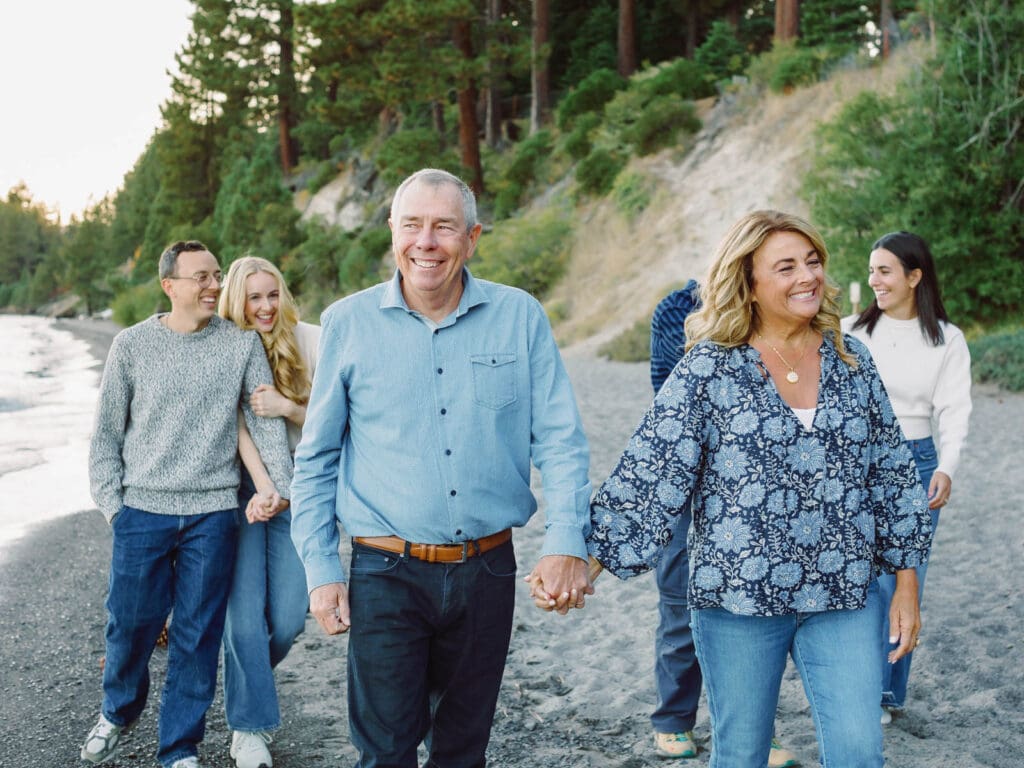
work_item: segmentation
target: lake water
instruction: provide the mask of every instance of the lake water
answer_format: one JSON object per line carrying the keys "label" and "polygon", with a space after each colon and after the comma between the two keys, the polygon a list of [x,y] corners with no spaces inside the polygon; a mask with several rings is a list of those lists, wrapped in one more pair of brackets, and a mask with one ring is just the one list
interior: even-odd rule
{"label": "lake water", "polygon": [[0,559],[7,544],[24,535],[31,525],[95,507],[89,493],[87,465],[89,442],[100,374],[86,344],[45,318],[0,314],[0,339],[4,339],[0,368],[0,500]]}

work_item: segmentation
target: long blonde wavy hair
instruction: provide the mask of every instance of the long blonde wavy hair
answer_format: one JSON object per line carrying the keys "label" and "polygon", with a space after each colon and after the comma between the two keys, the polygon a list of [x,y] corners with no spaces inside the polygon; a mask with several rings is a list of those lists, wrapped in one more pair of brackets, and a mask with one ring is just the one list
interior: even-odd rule
{"label": "long blonde wavy hair", "polygon": [[246,330],[256,330],[245,316],[247,278],[259,272],[266,272],[275,278],[279,291],[279,305],[273,328],[269,333],[259,333],[272,371],[276,388],[281,394],[299,405],[308,403],[311,384],[309,373],[300,353],[294,330],[299,320],[298,309],[281,273],[275,265],[263,258],[252,256],[244,256],[234,261],[228,270],[219,299],[218,314]]}
{"label": "long blonde wavy hair", "polygon": [[[829,253],[821,235],[811,224],[797,216],[772,210],[758,210],[743,216],[730,229],[718,245],[708,276],[701,288],[702,307],[690,314],[685,321],[686,349],[705,339],[727,347],[737,347],[747,342],[760,326],[757,306],[753,299],[753,256],[771,234],[778,232],[794,232],[807,238],[820,256],[823,270],[827,270]],[[857,359],[846,350],[840,327],[839,287],[828,277],[826,272],[821,305],[810,325],[813,329],[831,338],[841,359],[853,368]]]}

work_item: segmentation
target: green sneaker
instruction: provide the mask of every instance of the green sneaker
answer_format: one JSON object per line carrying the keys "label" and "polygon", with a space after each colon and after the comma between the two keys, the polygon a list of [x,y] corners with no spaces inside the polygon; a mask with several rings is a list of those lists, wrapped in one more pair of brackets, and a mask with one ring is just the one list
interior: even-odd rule
{"label": "green sneaker", "polygon": [[672,758],[691,759],[697,756],[698,749],[693,737],[692,731],[687,732],[667,733],[655,732],[655,745],[658,756]]}

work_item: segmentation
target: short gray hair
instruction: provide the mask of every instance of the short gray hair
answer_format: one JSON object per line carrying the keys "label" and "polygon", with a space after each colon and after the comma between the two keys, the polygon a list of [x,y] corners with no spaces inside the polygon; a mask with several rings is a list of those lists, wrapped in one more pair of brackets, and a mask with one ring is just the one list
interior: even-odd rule
{"label": "short gray hair", "polygon": [[392,222],[396,220],[400,199],[408,187],[413,183],[419,181],[432,187],[437,187],[443,184],[450,184],[455,186],[459,192],[462,202],[464,220],[468,233],[477,223],[477,208],[475,195],[465,182],[456,176],[446,171],[432,168],[425,168],[417,171],[409,176],[400,184],[395,193],[391,204],[390,215]]}

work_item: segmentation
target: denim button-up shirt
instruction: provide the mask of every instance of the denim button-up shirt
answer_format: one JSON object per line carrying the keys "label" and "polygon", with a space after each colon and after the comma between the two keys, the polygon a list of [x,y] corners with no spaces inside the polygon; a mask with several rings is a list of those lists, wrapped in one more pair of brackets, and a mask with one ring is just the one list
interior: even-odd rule
{"label": "denim button-up shirt", "polygon": [[813,430],[806,430],[776,390],[756,350],[747,345],[729,349],[706,341],[695,346],[672,372],[637,428],[614,472],[600,488],[592,505],[591,554],[622,578],[654,566],[673,531],[675,518],[693,496],[693,522],[689,539],[691,571],[689,596],[690,608],[720,607],[738,614],[771,615],[863,607],[868,586],[877,571],[907,568],[925,562],[932,534],[927,499],[876,369],[864,345],[846,335],[846,348],[860,360],[857,369],[843,363],[829,337],[822,342],[820,386]]}
{"label": "denim button-up shirt", "polygon": [[336,302],[323,313],[319,358],[296,462],[291,498],[293,539],[306,568],[309,589],[344,579],[338,555],[338,520],[350,536],[394,535],[418,543],[453,543],[475,539],[527,522],[538,506],[530,489],[531,459],[540,471],[546,503],[546,535],[542,554],[567,554],[587,559],[584,537],[589,527],[589,452],[572,389],[542,306],[519,289],[475,279],[464,269],[464,290],[457,310],[438,324],[409,309],[402,295],[400,277]]}

